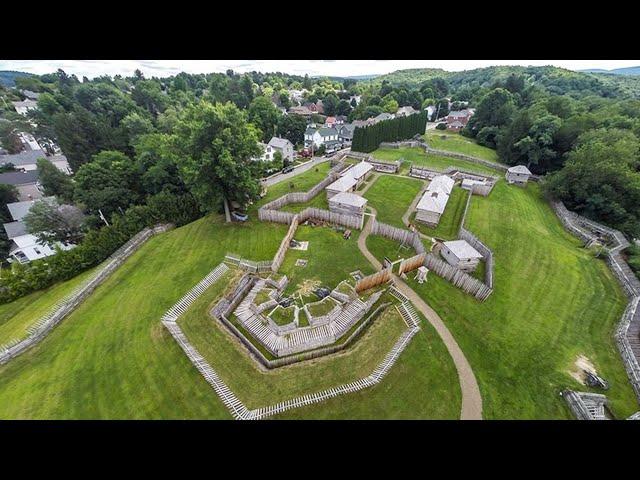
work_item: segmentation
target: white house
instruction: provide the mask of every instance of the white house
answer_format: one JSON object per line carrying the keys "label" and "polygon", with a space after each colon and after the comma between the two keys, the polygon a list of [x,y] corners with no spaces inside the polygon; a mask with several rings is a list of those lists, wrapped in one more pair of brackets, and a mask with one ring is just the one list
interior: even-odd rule
{"label": "white house", "polygon": [[405,106],[399,108],[395,115],[396,118],[401,117],[409,116],[418,113],[420,113],[411,106]]}
{"label": "white house", "polygon": [[505,177],[509,184],[526,185],[531,174],[531,173],[527,167],[523,165],[518,165],[509,168],[506,173]]}
{"label": "white house", "polygon": [[[8,239],[11,240],[9,252],[9,260],[24,263],[53,255],[57,252],[53,245],[39,243],[37,237],[27,232],[26,226],[23,220],[35,201],[29,201],[17,202],[6,204],[14,221],[3,224]],[[74,245],[57,242],[56,244],[63,250],[68,250],[74,247]],[[48,197],[41,199],[50,203],[55,201],[55,197]]]}
{"label": "white house", "polygon": [[293,162],[294,158],[294,145],[287,139],[282,138],[273,136],[269,142],[268,145],[274,152],[278,150],[281,154],[283,159],[289,162]]}
{"label": "white house", "polygon": [[474,271],[478,265],[482,256],[477,250],[464,240],[456,240],[454,241],[444,242],[441,251],[442,257],[451,265],[463,271]]}
{"label": "white house", "polygon": [[275,152],[275,150],[270,146],[269,145],[262,142],[259,142],[259,146],[261,147],[263,152],[261,156],[253,158],[254,161],[260,161],[269,162],[273,160],[273,156]]}
{"label": "white house", "polygon": [[320,127],[322,128],[309,127],[305,132],[304,137],[305,143],[305,147],[309,148],[313,144],[315,148],[319,148],[324,145],[327,151],[334,150],[339,147],[338,131],[334,128]]}
{"label": "white house", "polygon": [[22,115],[26,115],[28,111],[33,110],[37,108],[37,102],[29,99],[22,101],[12,102],[16,112]]}
{"label": "white house", "polygon": [[425,108],[426,112],[427,110],[428,120],[431,121],[435,121],[435,117],[434,119],[433,117],[437,110],[435,106],[434,105],[430,105]]}
{"label": "white house", "polygon": [[452,178],[444,175],[440,175],[433,178],[416,207],[416,221],[421,222],[433,227],[437,226],[440,220],[441,216],[444,212],[455,182]]}

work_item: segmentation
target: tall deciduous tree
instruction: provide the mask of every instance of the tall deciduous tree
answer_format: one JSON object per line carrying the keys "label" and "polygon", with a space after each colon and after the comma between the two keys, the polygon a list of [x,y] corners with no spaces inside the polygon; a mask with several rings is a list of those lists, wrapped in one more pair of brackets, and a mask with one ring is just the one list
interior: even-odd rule
{"label": "tall deciduous tree", "polygon": [[68,202],[72,201],[74,188],[73,182],[69,176],[60,170],[48,160],[43,158],[37,160],[37,168],[39,175],[39,181],[44,190],[45,195],[58,197],[63,200]]}
{"label": "tall deciduous tree", "polygon": [[184,110],[172,136],[172,146],[174,153],[180,160],[179,165],[181,176],[204,211],[216,211],[223,203],[226,207],[229,201],[235,200],[243,204],[258,198],[260,188],[256,173],[257,165],[252,159],[260,155],[259,141],[259,133],[256,127],[247,121],[246,114],[230,103],[215,105],[205,101],[188,107]]}
{"label": "tall deciduous tree", "polygon": [[258,96],[252,101],[248,111],[248,117],[249,121],[259,128],[262,134],[262,141],[267,143],[276,132],[277,125],[281,114],[270,99],[264,96]]}
{"label": "tall deciduous tree", "polygon": [[37,237],[41,244],[59,242],[77,244],[81,239],[83,235],[83,229],[85,218],[80,209],[72,205],[63,204],[59,205],[54,202],[40,200],[33,204],[24,219],[26,225],[27,231]]}

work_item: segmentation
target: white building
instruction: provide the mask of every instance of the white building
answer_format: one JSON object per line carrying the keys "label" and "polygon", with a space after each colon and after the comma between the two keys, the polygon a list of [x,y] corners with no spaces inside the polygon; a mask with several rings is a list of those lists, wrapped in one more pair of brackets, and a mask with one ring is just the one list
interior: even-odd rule
{"label": "white building", "polygon": [[[39,243],[37,237],[27,232],[26,226],[23,220],[35,201],[29,201],[17,202],[6,204],[14,221],[3,225],[8,238],[11,242],[9,253],[9,260],[24,263],[53,255],[57,252],[53,245]],[[56,244],[63,250],[68,250],[74,247],[74,245],[68,245],[57,242]],[[50,202],[55,202],[55,197],[46,197],[41,200]]]}
{"label": "white building", "polygon": [[305,147],[309,148],[312,144],[315,148],[319,148],[324,145],[327,151],[331,151],[337,149],[340,143],[338,137],[338,130],[333,128],[320,127],[322,128],[309,127],[305,132],[304,137],[305,143]]}
{"label": "white building", "polygon": [[523,165],[518,165],[509,168],[506,173],[505,177],[509,184],[526,185],[531,174],[531,173],[527,167]]}
{"label": "white building", "polygon": [[455,182],[452,178],[444,175],[440,175],[433,178],[427,189],[418,203],[416,207],[416,221],[421,222],[433,227],[437,226],[440,220],[441,216],[444,212]]}
{"label": "white building", "polygon": [[336,213],[350,215],[363,216],[367,202],[367,199],[359,195],[348,192],[342,192],[344,193],[339,193],[333,196],[328,200],[329,206],[329,210]]}
{"label": "white building", "polygon": [[349,175],[345,175],[340,177],[334,182],[326,187],[327,199],[331,199],[334,196],[341,193],[349,192],[353,192],[356,188],[358,183],[356,179]]}
{"label": "white building", "polygon": [[374,169],[373,165],[365,161],[360,161],[362,162],[357,163],[341,174],[341,176],[350,176],[356,180],[356,188],[360,186]]}
{"label": "white building", "polygon": [[273,160],[273,156],[275,152],[275,150],[270,146],[264,143],[260,142],[259,141],[259,146],[262,148],[263,152],[261,156],[252,159],[255,161],[260,161],[269,162]]}
{"label": "white building", "polygon": [[294,145],[287,139],[273,136],[269,141],[268,145],[274,152],[278,150],[281,154],[283,159],[289,162],[293,162],[295,156],[294,151]]}
{"label": "white building", "polygon": [[37,102],[29,99],[22,101],[12,102],[16,112],[22,115],[26,115],[28,111],[33,110],[37,108]]}
{"label": "white building", "polygon": [[444,242],[441,250],[441,254],[446,261],[451,265],[463,271],[474,271],[478,265],[482,256],[477,250],[464,240],[456,240],[454,241]]}

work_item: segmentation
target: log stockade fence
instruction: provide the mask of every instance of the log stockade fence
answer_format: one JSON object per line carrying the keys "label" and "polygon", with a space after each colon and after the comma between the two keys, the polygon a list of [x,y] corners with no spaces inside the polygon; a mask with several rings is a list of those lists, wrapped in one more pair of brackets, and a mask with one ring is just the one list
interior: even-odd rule
{"label": "log stockade fence", "polygon": [[144,229],[134,236],[117,250],[106,260],[106,264],[86,280],[71,293],[56,304],[53,309],[42,317],[28,329],[28,336],[21,340],[12,342],[0,348],[0,364],[6,363],[38,343],[58,324],[71,313],[128,258],[134,253],[148,240],[155,235],[166,231],[173,226],[169,224]]}
{"label": "log stockade fence", "polygon": [[398,271],[398,275],[412,271],[424,265],[426,255],[425,253],[421,253],[414,256],[404,260],[400,263]]}
{"label": "log stockade fence", "polygon": [[565,229],[579,238],[588,246],[596,242],[602,243],[606,242],[609,246],[606,253],[606,261],[614,275],[621,285],[629,301],[616,330],[614,337],[632,385],[639,402],[640,401],[640,283],[620,253],[630,245],[628,241],[622,233],[593,221],[568,210],[562,202],[552,201],[551,204]]}
{"label": "log stockade fence", "polygon": [[465,207],[460,224],[458,235],[459,238],[466,241],[482,255],[485,262],[485,276],[484,283],[491,289],[493,289],[494,259],[492,250],[482,242],[469,230],[465,226],[467,215],[472,197],[469,194]]}
{"label": "log stockade fence", "polygon": [[[250,410],[245,405],[227,385],[207,361],[189,341],[177,322],[199,296],[222,277],[229,270],[225,263],[221,263],[164,314],[161,321],[198,371],[211,386],[235,420],[254,420],[266,418],[288,410],[321,402],[328,399],[376,385],[384,378],[416,333],[420,330],[420,326],[413,326],[404,331],[390,350],[370,375],[346,384],[293,398],[273,405]],[[212,314],[219,315],[230,312],[252,285],[249,275],[244,275],[234,290],[231,300],[225,298],[212,310]],[[389,305],[382,304],[352,333],[342,345],[327,347],[322,354],[330,353],[346,347],[366,326],[381,311]],[[294,362],[314,358],[315,352],[308,352],[305,354],[295,355]],[[235,333],[237,329],[227,320],[224,324]]]}
{"label": "log stockade fence", "polygon": [[[424,265],[436,274],[450,282],[455,286],[472,295],[482,302],[493,292],[492,287],[438,258],[432,253],[427,253],[425,248],[418,233],[395,227],[379,222],[373,217],[372,222],[371,234],[383,236],[404,244],[412,246],[418,254],[425,253],[424,260]],[[486,270],[493,269],[492,254]],[[492,273],[490,277],[492,282]]]}
{"label": "log stockade fence", "polygon": [[356,282],[355,288],[356,294],[384,283],[387,283],[391,278],[391,266],[390,266],[378,272],[364,277]]}

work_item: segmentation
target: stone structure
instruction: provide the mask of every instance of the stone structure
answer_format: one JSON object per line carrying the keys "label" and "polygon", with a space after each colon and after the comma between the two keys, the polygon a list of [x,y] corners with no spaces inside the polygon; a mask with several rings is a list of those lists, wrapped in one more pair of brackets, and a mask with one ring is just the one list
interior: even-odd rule
{"label": "stone structure", "polygon": [[526,185],[528,181],[532,174],[526,166],[522,165],[519,165],[508,168],[505,177],[508,183],[511,184],[522,185],[520,186]]}

